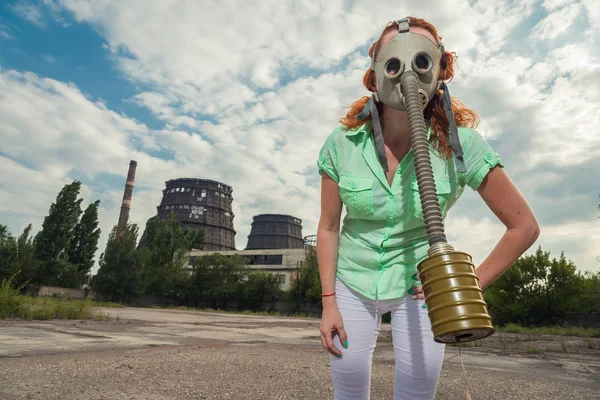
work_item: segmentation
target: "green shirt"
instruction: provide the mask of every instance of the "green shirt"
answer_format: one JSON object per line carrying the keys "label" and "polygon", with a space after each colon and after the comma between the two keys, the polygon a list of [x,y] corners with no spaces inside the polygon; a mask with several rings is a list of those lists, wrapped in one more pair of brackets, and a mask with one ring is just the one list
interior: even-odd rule
{"label": "green shirt", "polygon": [[[371,299],[389,299],[402,297],[412,288],[421,284],[412,278],[417,272],[417,264],[426,257],[429,246],[424,224],[411,149],[401,161],[390,187],[378,159],[370,121],[355,129],[339,126],[329,135],[321,149],[317,163],[320,175],[324,171],[338,184],[341,198],[346,210],[340,230],[336,276],[354,290]],[[446,159],[430,146],[431,159],[439,202],[444,218],[463,192],[466,185],[476,191],[491,168],[498,165],[503,166],[499,156],[475,130],[462,127],[458,129],[467,173],[457,173],[453,158]]]}

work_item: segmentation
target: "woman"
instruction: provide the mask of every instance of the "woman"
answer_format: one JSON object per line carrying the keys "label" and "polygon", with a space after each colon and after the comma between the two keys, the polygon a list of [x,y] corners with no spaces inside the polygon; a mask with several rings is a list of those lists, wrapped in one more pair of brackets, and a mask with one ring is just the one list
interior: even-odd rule
{"label": "woman", "polygon": [[[320,152],[318,162],[319,172],[322,176],[321,213],[318,229],[317,251],[322,289],[323,310],[321,328],[321,343],[330,354],[335,399],[369,399],[372,358],[382,314],[391,312],[395,362],[394,399],[434,399],[443,362],[444,346],[434,341],[417,272],[417,264],[427,257],[428,246],[412,156],[407,113],[376,100],[376,109],[365,119],[363,111],[371,104],[369,97],[362,97],[351,105],[340,126],[329,135]],[[477,125],[477,114],[455,99],[450,103],[446,85],[441,84],[443,91],[435,90],[429,98],[425,96],[424,116],[427,122],[431,157],[438,199],[444,217],[467,186],[478,192],[490,209],[506,227],[506,231],[488,257],[476,270],[482,288],[486,288],[535,242],[539,233],[538,224],[526,201],[506,174],[499,156],[474,129]],[[399,22],[406,26],[405,31],[429,38],[439,50],[439,81],[448,81],[454,76],[454,54],[444,51],[434,26],[422,19],[411,18],[390,23],[368,52],[375,64],[387,44],[400,33]],[[447,135],[451,127],[457,127],[463,153],[457,169],[457,159],[451,156],[455,147]],[[370,92],[377,93],[383,87],[372,68],[365,73],[363,83]],[[347,211],[340,231],[340,221],[343,204]],[[378,144],[373,131],[380,132],[383,139]],[[449,107],[444,111],[444,97]],[[453,125],[445,115],[452,115]]]}

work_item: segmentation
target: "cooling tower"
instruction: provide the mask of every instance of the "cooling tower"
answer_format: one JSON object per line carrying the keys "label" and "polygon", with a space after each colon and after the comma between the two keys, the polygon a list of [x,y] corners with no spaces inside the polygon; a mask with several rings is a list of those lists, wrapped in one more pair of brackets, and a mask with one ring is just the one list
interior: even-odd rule
{"label": "cooling tower", "polygon": [[251,232],[248,238],[247,250],[258,249],[280,249],[303,248],[304,242],[302,235],[301,219],[296,218],[288,215],[274,214],[264,214],[253,217]]}
{"label": "cooling tower", "polygon": [[232,211],[232,187],[216,181],[190,178],[182,178],[167,181],[160,206],[157,207],[158,214],[161,219],[168,217],[172,211],[176,219],[181,222],[182,226],[187,229],[204,229],[204,250],[235,250],[235,232],[233,226],[234,215]]}
{"label": "cooling tower", "polygon": [[304,243],[305,247],[312,247],[316,248],[317,240],[317,235],[310,235],[304,237]]}

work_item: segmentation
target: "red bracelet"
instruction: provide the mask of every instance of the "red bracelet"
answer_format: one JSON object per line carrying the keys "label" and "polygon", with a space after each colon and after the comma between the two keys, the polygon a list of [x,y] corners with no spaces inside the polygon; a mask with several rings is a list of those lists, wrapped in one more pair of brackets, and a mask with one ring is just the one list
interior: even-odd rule
{"label": "red bracelet", "polygon": [[334,292],[330,294],[325,294],[321,296],[323,297],[328,297],[333,296],[337,293],[335,292]]}

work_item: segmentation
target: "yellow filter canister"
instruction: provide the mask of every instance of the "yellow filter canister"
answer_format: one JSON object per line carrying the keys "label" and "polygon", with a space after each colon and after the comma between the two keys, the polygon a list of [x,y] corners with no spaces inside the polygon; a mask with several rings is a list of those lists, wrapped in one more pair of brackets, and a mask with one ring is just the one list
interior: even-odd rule
{"label": "yellow filter canister", "polygon": [[462,343],[482,339],[491,335],[495,332],[479,282],[471,257],[467,253],[453,251],[431,256],[419,263],[418,268],[435,342],[443,343]]}

